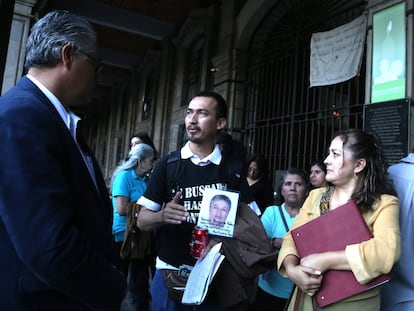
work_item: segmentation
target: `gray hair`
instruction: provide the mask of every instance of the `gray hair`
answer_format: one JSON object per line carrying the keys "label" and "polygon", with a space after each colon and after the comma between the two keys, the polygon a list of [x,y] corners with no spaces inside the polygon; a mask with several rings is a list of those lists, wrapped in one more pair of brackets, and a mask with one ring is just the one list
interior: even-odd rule
{"label": "gray hair", "polygon": [[35,23],[28,38],[26,46],[26,50],[25,69],[27,70],[31,67],[43,67],[41,66],[51,67],[57,64],[60,59],[60,52],[64,45],[69,44],[73,47],[74,53],[81,54],[80,49],[87,53],[95,52],[97,48],[97,37],[96,32],[90,23],[85,19],[68,11],[58,10],[47,14]]}
{"label": "gray hair", "polygon": [[111,180],[111,190],[112,188],[113,182],[116,176],[122,171],[123,171],[136,167],[139,161],[141,161],[154,157],[155,153],[153,148],[147,144],[141,143],[137,145],[136,145],[129,151],[128,158],[122,161],[121,162],[115,169]]}
{"label": "gray hair", "polygon": [[212,206],[215,201],[221,201],[219,200],[225,201],[228,207],[228,210],[230,210],[231,206],[231,201],[229,197],[225,195],[221,194],[217,194],[212,197],[210,201],[210,207]]}

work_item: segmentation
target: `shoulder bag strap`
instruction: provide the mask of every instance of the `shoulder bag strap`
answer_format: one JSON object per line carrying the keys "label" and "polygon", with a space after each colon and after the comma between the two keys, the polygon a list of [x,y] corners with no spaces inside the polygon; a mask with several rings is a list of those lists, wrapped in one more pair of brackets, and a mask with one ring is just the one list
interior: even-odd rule
{"label": "shoulder bag strap", "polygon": [[289,230],[289,228],[287,222],[283,213],[282,208],[281,206],[278,206],[281,217],[285,227],[287,233]]}

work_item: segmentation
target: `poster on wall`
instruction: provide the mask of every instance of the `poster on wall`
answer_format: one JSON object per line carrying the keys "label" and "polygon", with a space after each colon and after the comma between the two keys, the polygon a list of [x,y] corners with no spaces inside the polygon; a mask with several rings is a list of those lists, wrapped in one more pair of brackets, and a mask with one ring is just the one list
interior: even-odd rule
{"label": "poster on wall", "polygon": [[372,83],[371,102],[375,103],[405,98],[406,64],[406,47],[405,14],[405,2],[404,2],[378,12],[373,15],[373,47],[372,70]]}
{"label": "poster on wall", "polygon": [[367,18],[366,14],[361,16],[346,24],[340,26],[330,31],[314,33],[311,38],[310,49],[311,47],[310,64],[310,87],[319,86],[330,85],[342,82],[348,80],[357,75],[360,69],[364,48],[366,32]]}

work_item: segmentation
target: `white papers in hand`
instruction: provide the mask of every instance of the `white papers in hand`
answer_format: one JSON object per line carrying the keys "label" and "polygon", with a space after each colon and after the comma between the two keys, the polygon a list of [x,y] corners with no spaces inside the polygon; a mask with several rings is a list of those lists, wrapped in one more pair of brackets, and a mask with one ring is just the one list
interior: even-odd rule
{"label": "white papers in hand", "polygon": [[220,253],[222,243],[218,243],[212,248],[210,250],[207,255],[204,259],[198,259],[196,263],[189,276],[184,292],[183,297],[181,302],[184,304],[198,305],[202,303],[205,298],[212,280],[214,276],[222,262],[225,256]]}

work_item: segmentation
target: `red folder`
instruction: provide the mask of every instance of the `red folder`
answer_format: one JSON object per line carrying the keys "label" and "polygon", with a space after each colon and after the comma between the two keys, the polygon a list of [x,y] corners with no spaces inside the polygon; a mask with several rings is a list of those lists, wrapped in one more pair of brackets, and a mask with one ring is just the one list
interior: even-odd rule
{"label": "red folder", "polygon": [[[344,250],[347,245],[360,243],[364,241],[369,240],[372,236],[355,202],[351,201],[301,226],[291,230],[291,234],[296,246],[298,253],[301,258],[311,254],[332,251]],[[320,289],[314,296],[319,307],[324,307],[359,293],[363,292],[380,285],[390,280],[390,275],[386,274],[380,276],[366,284],[362,285],[357,281],[352,271],[330,270],[324,273],[322,283]]]}

